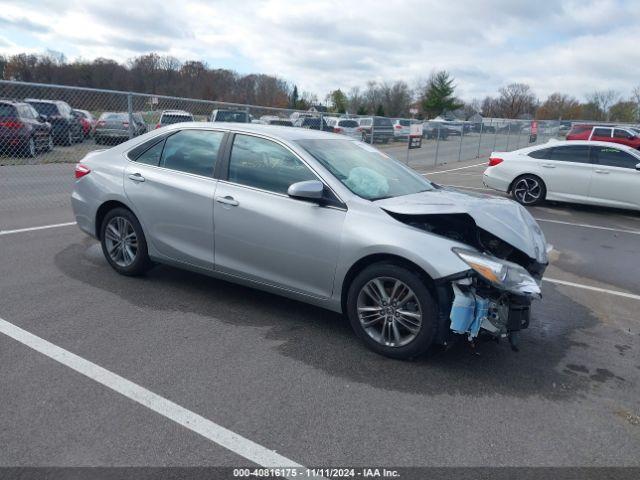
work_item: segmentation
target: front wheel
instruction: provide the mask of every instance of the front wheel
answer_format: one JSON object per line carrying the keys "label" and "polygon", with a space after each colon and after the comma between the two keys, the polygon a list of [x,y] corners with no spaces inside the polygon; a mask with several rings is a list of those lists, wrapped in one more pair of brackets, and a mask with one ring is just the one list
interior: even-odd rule
{"label": "front wheel", "polygon": [[527,206],[533,206],[541,203],[545,199],[546,193],[546,188],[544,183],[538,176],[527,174],[519,177],[513,182],[511,191],[515,200],[522,205]]}
{"label": "front wheel", "polygon": [[382,263],[369,266],[356,277],[349,288],[347,302],[347,312],[352,327],[356,333],[369,348],[378,353],[395,359],[409,359],[425,353],[432,343],[435,334],[437,314],[434,301],[423,280],[418,274],[401,266],[389,263]]}
{"label": "front wheel", "polygon": [[37,155],[37,150],[35,141],[33,137],[30,137],[24,149],[24,156],[28,157],[29,158],[33,158]]}
{"label": "front wheel", "polygon": [[107,260],[114,270],[123,275],[132,276],[140,275],[146,272],[152,265],[149,258],[145,235],[139,222],[132,212],[124,208],[116,208],[107,213],[102,223],[100,234],[102,249]]}

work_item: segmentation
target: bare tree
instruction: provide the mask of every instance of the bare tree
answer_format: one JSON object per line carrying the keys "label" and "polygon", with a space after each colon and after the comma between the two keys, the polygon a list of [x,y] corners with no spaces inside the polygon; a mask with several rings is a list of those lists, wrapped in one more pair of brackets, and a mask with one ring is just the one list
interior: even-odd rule
{"label": "bare tree", "polygon": [[520,118],[526,116],[532,116],[536,110],[537,104],[537,100],[529,85],[522,83],[514,83],[504,87],[499,90],[500,95],[497,101],[497,106],[501,117],[508,118]]}
{"label": "bare tree", "polygon": [[580,103],[577,99],[568,95],[557,92],[551,94],[540,106],[536,113],[536,118],[544,120],[578,119],[582,116],[582,111]]}
{"label": "bare tree", "polygon": [[606,121],[610,121],[610,110],[611,106],[619,100],[620,96],[619,92],[612,90],[597,90],[586,96],[587,102],[588,104],[592,104],[601,111]]}

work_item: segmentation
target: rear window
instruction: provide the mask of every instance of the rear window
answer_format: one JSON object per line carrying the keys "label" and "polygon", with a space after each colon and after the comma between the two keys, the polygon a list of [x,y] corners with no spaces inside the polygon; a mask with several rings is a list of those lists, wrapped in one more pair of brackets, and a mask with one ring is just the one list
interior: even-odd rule
{"label": "rear window", "polygon": [[128,119],[128,114],[122,113],[103,113],[100,117],[101,120],[119,120]]}
{"label": "rear window", "polygon": [[338,122],[338,126],[342,127],[351,128],[355,128],[359,126],[357,121],[353,120],[341,120]]}
{"label": "rear window", "polygon": [[571,128],[570,134],[574,135],[576,134],[580,134],[585,132],[591,130],[592,127],[583,125],[576,125]]}
{"label": "rear window", "polygon": [[222,111],[218,111],[215,118],[215,121],[222,122],[232,122],[247,123],[247,112]]}
{"label": "rear window", "polygon": [[410,126],[410,120],[399,120],[398,123],[403,126]]}
{"label": "rear window", "polygon": [[391,120],[387,118],[380,118],[376,117],[374,120],[374,126],[387,126],[391,127],[392,125]]}
{"label": "rear window", "polygon": [[188,122],[193,121],[193,117],[189,115],[177,114],[163,114],[161,118],[160,123],[165,125],[183,122]]}
{"label": "rear window", "polygon": [[59,115],[60,113],[57,106],[51,103],[37,102],[30,102],[30,103],[40,115],[50,116]]}
{"label": "rear window", "polygon": [[272,120],[268,122],[270,123],[268,124],[272,125],[289,126],[293,126],[293,124],[291,121],[287,120]]}
{"label": "rear window", "polygon": [[0,104],[0,118],[5,118],[16,117],[17,115],[16,109],[11,105],[5,104]]}

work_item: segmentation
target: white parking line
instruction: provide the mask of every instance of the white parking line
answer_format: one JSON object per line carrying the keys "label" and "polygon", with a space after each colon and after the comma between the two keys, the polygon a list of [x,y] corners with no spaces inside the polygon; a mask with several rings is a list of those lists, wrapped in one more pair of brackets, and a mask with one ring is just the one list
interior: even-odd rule
{"label": "white parking line", "polygon": [[0,230],[0,236],[5,235],[20,233],[34,231],[55,228],[76,225],[76,222],[69,222],[65,223],[55,224],[33,227],[10,230]]}
{"label": "white parking line", "polygon": [[596,225],[570,222],[557,220],[538,218],[536,216],[535,220],[539,222],[543,222],[574,226],[595,229],[611,231],[623,233],[633,234],[640,235],[640,231],[624,229],[621,229]]}
{"label": "white parking line", "polygon": [[446,187],[447,187],[463,189],[478,190],[491,190],[491,189],[484,187],[471,187],[467,186],[451,185],[442,185]]}
{"label": "white parking line", "polygon": [[562,285],[599,292],[622,297],[629,298],[635,300],[640,300],[640,295],[632,294],[630,293],[596,287],[562,280],[550,278],[543,278],[543,280],[552,283]]}
{"label": "white parking line", "polygon": [[422,175],[431,175],[435,174],[444,173],[461,170],[470,168],[483,165],[487,165],[487,162],[482,162],[482,163],[451,169],[439,171],[430,172],[426,173],[422,173]]}
{"label": "white parking line", "polygon": [[271,467],[304,468],[304,467],[272,450],[268,449],[221,426],[110,371],[49,342],[18,327],[0,318],[0,332],[91,379],[100,384],[148,408],[219,445],[263,467]]}

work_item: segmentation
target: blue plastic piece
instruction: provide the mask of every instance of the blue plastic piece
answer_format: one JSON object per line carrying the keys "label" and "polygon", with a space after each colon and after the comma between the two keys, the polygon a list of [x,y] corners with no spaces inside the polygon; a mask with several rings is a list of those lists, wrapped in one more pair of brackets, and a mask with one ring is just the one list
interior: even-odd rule
{"label": "blue plastic piece", "polygon": [[468,293],[464,292],[454,284],[453,288],[455,295],[450,316],[452,331],[459,334],[466,334],[472,339],[478,335],[483,319],[488,315],[489,300],[477,296],[472,293]]}

